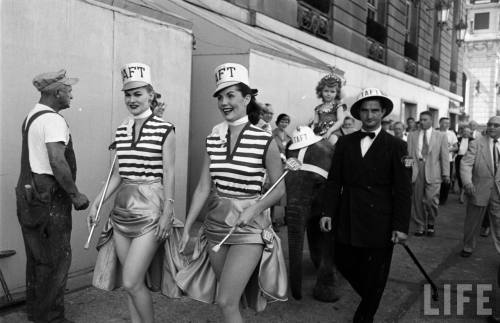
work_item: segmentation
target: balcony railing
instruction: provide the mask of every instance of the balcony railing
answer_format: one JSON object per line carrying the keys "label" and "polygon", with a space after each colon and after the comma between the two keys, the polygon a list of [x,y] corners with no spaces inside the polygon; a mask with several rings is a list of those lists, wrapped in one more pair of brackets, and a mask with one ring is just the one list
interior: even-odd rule
{"label": "balcony railing", "polygon": [[329,25],[329,21],[328,16],[323,13],[317,9],[307,4],[302,2],[298,2],[297,21],[299,28],[315,35],[322,38],[326,39],[330,39]]}
{"label": "balcony railing", "polygon": [[385,63],[386,57],[386,51],[384,46],[378,42],[369,38],[368,39],[368,51],[367,56],[372,59],[382,63]]}
{"label": "balcony railing", "polygon": [[433,71],[431,72],[430,83],[433,85],[439,86],[439,74]]}
{"label": "balcony railing", "polygon": [[417,77],[418,73],[418,67],[417,62],[411,59],[406,57],[405,60],[405,73]]}

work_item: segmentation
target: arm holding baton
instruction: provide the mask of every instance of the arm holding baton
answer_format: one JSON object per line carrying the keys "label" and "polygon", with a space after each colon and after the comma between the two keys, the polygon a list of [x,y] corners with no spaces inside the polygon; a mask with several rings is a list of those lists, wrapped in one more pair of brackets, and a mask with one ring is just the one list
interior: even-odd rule
{"label": "arm holding baton", "polygon": [[[278,185],[286,176],[290,171],[294,171],[299,170],[302,165],[300,161],[298,159],[294,158],[289,158],[286,162],[286,169],[282,174],[266,192],[266,193],[259,197],[258,201],[260,201],[267,197]],[[218,244],[211,248],[214,252],[218,252],[220,249],[223,243],[233,234],[237,226],[233,226],[229,232],[227,234]]]}
{"label": "arm holding baton", "polygon": [[[116,165],[117,155],[115,154],[101,195],[96,198],[92,204],[90,210],[88,217],[89,235],[83,249],[88,249],[91,241],[94,230],[99,221],[99,213],[103,204],[106,199],[106,195],[111,195],[115,191],[119,184],[121,180],[117,174],[113,177],[113,172]],[[92,218],[91,214],[93,209],[97,209],[95,213],[95,218]],[[114,149],[115,142],[110,145],[110,150]],[[117,181],[114,177],[117,177]],[[111,190],[110,187],[110,182],[111,183]],[[99,198],[99,200],[96,199]]]}

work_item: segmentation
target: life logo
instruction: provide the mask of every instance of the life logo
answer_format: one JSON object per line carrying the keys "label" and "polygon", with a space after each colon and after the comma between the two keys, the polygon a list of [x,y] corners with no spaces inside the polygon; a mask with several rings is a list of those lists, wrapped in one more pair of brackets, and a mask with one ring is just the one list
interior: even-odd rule
{"label": "life logo", "polygon": [[423,302],[423,315],[426,317],[430,316],[437,317],[449,318],[453,317],[460,318],[468,317],[473,318],[480,316],[486,317],[492,315],[495,303],[496,304],[494,284],[486,282],[479,282],[455,282],[443,283],[438,301],[433,301],[432,298],[431,286],[428,284],[424,285]]}

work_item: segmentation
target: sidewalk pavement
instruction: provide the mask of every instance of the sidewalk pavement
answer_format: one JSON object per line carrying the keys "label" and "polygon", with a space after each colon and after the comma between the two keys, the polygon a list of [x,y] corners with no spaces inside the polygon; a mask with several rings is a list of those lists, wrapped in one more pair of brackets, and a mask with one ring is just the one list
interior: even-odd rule
{"label": "sidewalk pavement", "polygon": [[[465,316],[456,315],[457,283],[488,283],[496,286],[496,275],[500,262],[500,257],[494,248],[491,237],[478,237],[478,245],[471,258],[462,258],[459,254],[462,248],[463,223],[465,215],[465,204],[458,204],[456,195],[450,194],[447,205],[441,206],[434,237],[416,237],[411,234],[408,244],[426,270],[440,289],[440,303],[434,303],[433,308],[440,306],[440,316],[432,316],[424,315],[424,278],[403,248],[399,245],[395,249],[390,276],[379,310],[375,318],[375,322],[486,322],[486,316],[477,316],[476,311],[477,291],[470,294],[470,303],[465,304]],[[304,258],[305,272],[302,301],[297,301],[290,297],[289,301],[270,304],[264,312],[258,313],[248,309],[243,310],[245,322],[350,322],[360,299],[341,276],[338,283],[340,299],[337,303],[322,303],[312,299],[312,290],[315,283],[315,270],[305,251]],[[124,290],[108,292],[89,287],[66,295],[66,309],[68,318],[78,323],[89,322],[129,322]],[[156,322],[221,322],[222,318],[216,306],[202,303],[185,298],[175,300],[166,298],[158,293],[153,294]],[[0,313],[0,323],[27,322],[24,307],[20,306]],[[444,302],[443,284],[452,284],[450,297],[452,315],[443,316]],[[287,250],[286,228],[282,227],[281,234],[284,246]],[[494,302],[500,304],[498,296]]]}

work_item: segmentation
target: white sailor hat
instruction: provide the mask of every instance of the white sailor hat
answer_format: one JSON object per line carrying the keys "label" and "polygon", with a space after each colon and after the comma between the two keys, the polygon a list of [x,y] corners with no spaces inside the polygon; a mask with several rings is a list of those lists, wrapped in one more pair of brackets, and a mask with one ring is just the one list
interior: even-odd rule
{"label": "white sailor hat", "polygon": [[292,143],[288,149],[291,150],[295,150],[300,149],[314,144],[324,139],[320,136],[316,135],[310,127],[304,126],[299,126],[292,132]]}
{"label": "white sailor hat", "polygon": [[216,67],[214,71],[216,84],[216,88],[213,95],[215,97],[218,92],[223,89],[237,84],[242,83],[250,87],[249,83],[248,70],[242,65],[235,63],[226,63]]}
{"label": "white sailor hat", "polygon": [[359,112],[362,102],[369,99],[376,99],[380,100],[382,107],[386,110],[384,116],[384,117],[388,115],[392,112],[393,108],[393,104],[392,100],[382,93],[379,89],[375,88],[366,88],[361,91],[353,105],[351,107],[350,112],[353,117],[360,120]]}
{"label": "white sailor hat", "polygon": [[151,80],[151,70],[149,66],[145,64],[141,63],[128,63],[121,68],[121,75],[123,83],[122,91],[124,91],[149,85],[153,86],[152,85]]}

